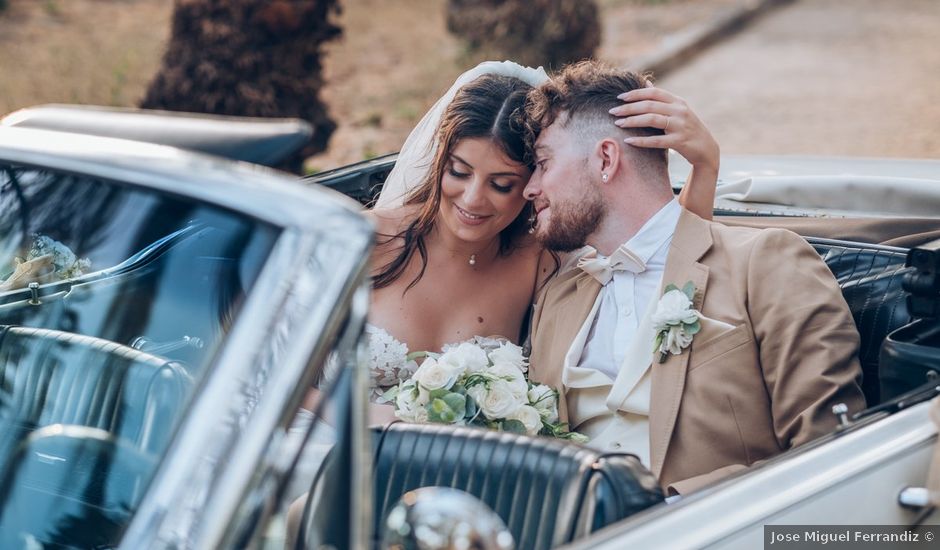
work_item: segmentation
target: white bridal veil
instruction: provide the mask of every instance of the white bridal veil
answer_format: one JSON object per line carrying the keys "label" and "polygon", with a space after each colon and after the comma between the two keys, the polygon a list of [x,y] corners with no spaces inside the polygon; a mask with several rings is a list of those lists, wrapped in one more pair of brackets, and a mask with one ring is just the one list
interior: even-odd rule
{"label": "white bridal veil", "polygon": [[534,68],[522,66],[510,61],[497,62],[486,61],[460,75],[451,87],[431,108],[412,131],[402,147],[394,167],[387,178],[375,205],[378,209],[400,206],[409,192],[424,181],[435,154],[437,145],[435,136],[443,113],[461,87],[481,76],[489,74],[503,75],[517,78],[535,87],[549,78],[542,67]]}

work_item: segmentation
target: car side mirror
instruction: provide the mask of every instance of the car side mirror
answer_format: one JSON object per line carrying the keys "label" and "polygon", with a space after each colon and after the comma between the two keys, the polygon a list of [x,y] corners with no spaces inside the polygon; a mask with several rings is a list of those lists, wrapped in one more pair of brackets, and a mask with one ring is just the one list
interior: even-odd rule
{"label": "car side mirror", "polygon": [[434,550],[455,549],[478,550],[510,550],[514,548],[513,538],[501,518],[484,503],[467,493],[456,489],[443,487],[425,487],[406,493],[390,511],[386,520],[382,548],[398,550]]}

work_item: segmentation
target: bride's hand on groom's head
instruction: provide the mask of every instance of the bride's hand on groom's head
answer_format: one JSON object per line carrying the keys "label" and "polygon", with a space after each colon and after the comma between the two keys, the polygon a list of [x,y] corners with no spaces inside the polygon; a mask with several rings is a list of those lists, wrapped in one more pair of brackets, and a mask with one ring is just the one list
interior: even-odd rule
{"label": "bride's hand on groom's head", "polygon": [[705,126],[683,99],[662,89],[654,87],[646,87],[621,94],[618,98],[625,103],[612,109],[610,113],[618,118],[613,123],[622,128],[657,128],[664,131],[663,135],[643,137],[628,137],[624,141],[631,146],[653,148],[673,149],[697,168],[713,167],[717,171],[719,160],[719,147],[717,142]]}

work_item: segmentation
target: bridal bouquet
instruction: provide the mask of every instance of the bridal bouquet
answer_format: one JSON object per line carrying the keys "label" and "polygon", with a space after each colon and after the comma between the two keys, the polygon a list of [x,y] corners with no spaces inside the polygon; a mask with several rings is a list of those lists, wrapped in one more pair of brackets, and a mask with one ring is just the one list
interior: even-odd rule
{"label": "bridal bouquet", "polygon": [[14,290],[28,286],[31,282],[44,283],[73,278],[82,275],[91,265],[89,259],[79,259],[66,245],[47,236],[36,234],[25,258],[14,258],[13,272],[0,280],[0,291]]}
{"label": "bridal bouquet", "polygon": [[583,442],[588,441],[584,435],[567,431],[567,425],[558,421],[557,391],[546,385],[532,383],[526,378],[527,360],[521,348],[507,341],[477,337],[470,341],[447,347],[440,354],[420,352],[409,355],[409,359],[425,357],[423,362],[412,375],[384,394],[385,399],[394,404],[397,417],[407,422],[482,426],[502,431],[538,435],[546,435]]}
{"label": "bridal bouquet", "polygon": [[91,262],[86,258],[79,259],[68,246],[47,236],[36,234],[32,245],[27,254],[26,261],[34,260],[46,256],[51,256],[52,269],[56,278],[63,280],[80,276],[90,267]]}

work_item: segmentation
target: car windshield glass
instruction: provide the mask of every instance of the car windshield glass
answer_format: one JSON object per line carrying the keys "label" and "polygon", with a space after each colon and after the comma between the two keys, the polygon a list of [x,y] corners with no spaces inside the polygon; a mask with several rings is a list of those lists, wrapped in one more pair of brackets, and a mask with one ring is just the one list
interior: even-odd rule
{"label": "car windshield glass", "polygon": [[0,163],[0,474],[0,548],[107,547],[118,541],[143,496],[194,391],[225,339],[279,234],[276,228],[240,214],[179,197],[104,180]]}

